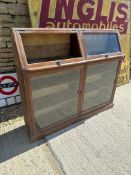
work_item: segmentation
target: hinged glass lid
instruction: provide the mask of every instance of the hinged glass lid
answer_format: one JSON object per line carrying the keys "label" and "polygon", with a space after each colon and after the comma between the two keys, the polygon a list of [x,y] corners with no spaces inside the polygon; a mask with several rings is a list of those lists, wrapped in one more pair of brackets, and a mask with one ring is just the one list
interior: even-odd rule
{"label": "hinged glass lid", "polygon": [[120,46],[117,33],[83,33],[83,40],[85,51],[86,56],[87,56],[103,55],[103,54],[105,55],[117,53],[121,52]]}

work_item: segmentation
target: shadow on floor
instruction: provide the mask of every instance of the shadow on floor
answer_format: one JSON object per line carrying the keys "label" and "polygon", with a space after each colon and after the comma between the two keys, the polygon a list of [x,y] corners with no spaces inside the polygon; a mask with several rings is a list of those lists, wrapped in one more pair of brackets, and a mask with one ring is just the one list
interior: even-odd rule
{"label": "shadow on floor", "polygon": [[62,134],[69,131],[70,130],[84,123],[84,121],[81,121],[66,128],[53,134],[49,136],[44,139],[42,139],[33,143],[29,141],[28,136],[27,138],[26,130],[25,126],[22,126],[18,128],[1,135],[0,136],[0,163],[1,163],[10,159],[21,154],[30,150],[38,146],[47,142],[49,141],[47,140],[55,139],[53,138],[57,137]]}
{"label": "shadow on floor", "polygon": [[33,148],[45,143],[45,142],[46,141],[42,140],[32,143],[30,142],[26,134],[26,131],[25,126],[23,126],[8,132],[2,135],[0,135],[0,162],[3,162],[14,157],[23,153],[31,149],[33,149]]}

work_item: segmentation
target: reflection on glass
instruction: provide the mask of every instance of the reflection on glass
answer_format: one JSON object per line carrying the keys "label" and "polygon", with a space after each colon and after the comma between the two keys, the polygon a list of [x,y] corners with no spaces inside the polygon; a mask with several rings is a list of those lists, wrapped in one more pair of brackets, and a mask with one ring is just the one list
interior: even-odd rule
{"label": "reflection on glass", "polygon": [[41,128],[43,128],[51,124],[53,124],[59,121],[70,117],[76,114],[77,113],[78,93],[77,94],[79,87],[80,71],[79,70],[75,70],[73,71],[63,72],[46,75],[47,76],[36,77],[32,79],[33,100],[35,112],[35,117],[37,126]]}
{"label": "reflection on glass", "polygon": [[83,35],[84,45],[86,52],[87,55],[93,55],[106,54],[120,52],[120,47],[119,45],[118,38],[117,34],[113,33],[88,33]]}
{"label": "reflection on glass", "polygon": [[91,108],[109,101],[111,98],[113,88],[116,75],[116,73],[118,66],[118,61],[111,61],[113,62],[109,62],[93,65],[87,68],[87,74],[85,90],[84,100],[83,109],[84,111]]}

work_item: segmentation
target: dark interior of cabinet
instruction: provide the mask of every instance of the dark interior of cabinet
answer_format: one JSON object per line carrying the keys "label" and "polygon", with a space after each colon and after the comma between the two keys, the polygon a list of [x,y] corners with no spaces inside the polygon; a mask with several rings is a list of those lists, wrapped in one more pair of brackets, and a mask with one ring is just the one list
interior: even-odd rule
{"label": "dark interior of cabinet", "polygon": [[41,62],[45,62],[52,61],[68,59],[73,58],[77,58],[82,56],[81,53],[79,43],[77,36],[77,33],[54,33],[48,34],[21,34],[21,36],[23,44],[27,59],[27,61],[29,64]]}

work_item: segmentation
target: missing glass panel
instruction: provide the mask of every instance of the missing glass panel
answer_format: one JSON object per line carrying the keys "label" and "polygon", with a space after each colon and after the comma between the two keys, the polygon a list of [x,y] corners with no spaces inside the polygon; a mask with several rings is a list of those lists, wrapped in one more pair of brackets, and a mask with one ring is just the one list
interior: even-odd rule
{"label": "missing glass panel", "polygon": [[31,63],[46,62],[51,61],[62,60],[67,59],[80,57],[82,56],[81,53],[77,36],[77,33],[72,33],[74,34],[68,33],[49,33],[51,34],[45,33],[47,34],[23,34],[21,35],[24,46],[25,52],[27,57],[27,61],[30,65]]}

